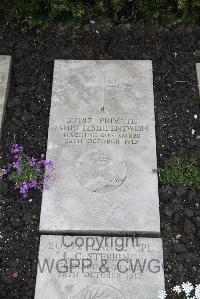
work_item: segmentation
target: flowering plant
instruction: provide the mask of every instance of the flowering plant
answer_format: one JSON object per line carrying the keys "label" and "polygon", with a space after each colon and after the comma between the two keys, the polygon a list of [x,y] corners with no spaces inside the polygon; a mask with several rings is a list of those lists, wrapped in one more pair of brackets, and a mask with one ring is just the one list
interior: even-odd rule
{"label": "flowering plant", "polygon": [[[178,286],[180,285],[175,286],[172,290],[176,295],[176,298],[183,299],[200,299],[200,284],[195,287],[189,282],[184,283],[183,281],[182,285]],[[159,291],[159,293],[158,298],[163,299],[167,298],[167,293],[164,291]]]}
{"label": "flowering plant", "polygon": [[9,164],[1,169],[0,170],[0,178],[7,175],[9,179],[15,183],[15,187],[19,190],[23,198],[26,199],[28,196],[29,189],[38,189],[42,191],[43,186],[48,184],[48,182],[54,177],[50,173],[44,175],[45,165],[49,169],[53,169],[54,165],[51,161],[45,160],[45,156],[43,153],[39,159],[34,157],[30,158],[22,151],[24,151],[23,147],[17,144],[13,144],[11,150],[13,157],[13,163]]}

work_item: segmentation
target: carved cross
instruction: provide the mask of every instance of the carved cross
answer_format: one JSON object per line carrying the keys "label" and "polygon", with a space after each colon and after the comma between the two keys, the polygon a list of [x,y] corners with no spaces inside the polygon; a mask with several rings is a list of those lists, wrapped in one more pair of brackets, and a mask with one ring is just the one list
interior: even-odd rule
{"label": "carved cross", "polygon": [[101,70],[101,80],[100,84],[96,83],[93,84],[89,83],[87,85],[88,87],[93,86],[98,86],[102,87],[102,93],[103,95],[101,101],[101,108],[100,108],[102,112],[105,112],[105,101],[106,89],[109,88],[118,88],[118,89],[120,88],[120,84],[106,84],[106,75],[105,73],[101,68],[100,72]]}

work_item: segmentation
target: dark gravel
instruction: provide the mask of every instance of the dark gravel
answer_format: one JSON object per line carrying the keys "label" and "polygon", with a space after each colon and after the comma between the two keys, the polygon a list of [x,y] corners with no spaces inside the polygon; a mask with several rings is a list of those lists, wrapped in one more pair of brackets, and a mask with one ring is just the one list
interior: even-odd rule
{"label": "dark gravel", "polygon": [[[199,144],[200,140],[200,101],[198,93],[195,63],[200,61],[200,27],[192,28],[178,28],[171,30],[158,27],[147,33],[141,24],[129,25],[108,28],[97,25],[87,25],[81,29],[67,30],[57,26],[42,30],[34,30],[23,33],[16,29],[10,30],[0,24],[0,54],[10,54],[13,58],[10,92],[7,105],[1,144],[2,148],[2,164],[7,162],[10,158],[9,149],[13,142],[24,145],[27,153],[38,155],[46,150],[48,123],[54,59],[153,59],[158,163],[165,166],[169,158],[174,152],[184,158],[200,158]],[[0,250],[0,299],[15,298],[25,299],[34,298],[34,292],[39,240],[38,230],[41,200],[41,195],[38,191],[32,193],[29,201],[24,202],[15,191],[10,183],[5,180],[0,184]],[[162,234],[164,246],[166,285],[167,289],[176,284],[188,280],[194,283],[199,283],[199,269],[200,223],[199,204],[200,192],[195,189],[159,185]]]}

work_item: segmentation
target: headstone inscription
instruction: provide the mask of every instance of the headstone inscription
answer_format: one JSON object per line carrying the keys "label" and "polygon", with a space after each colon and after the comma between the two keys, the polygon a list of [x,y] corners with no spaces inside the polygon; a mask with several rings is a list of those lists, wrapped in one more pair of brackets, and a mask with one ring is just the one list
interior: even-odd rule
{"label": "headstone inscription", "polygon": [[162,251],[162,241],[158,238],[140,238],[134,239],[130,237],[105,237],[95,236],[89,237],[75,236],[71,236],[41,235],[39,260],[36,286],[35,299],[40,299],[44,298],[53,299],[154,299],[158,297],[158,290],[164,290],[163,260]]}
{"label": "headstone inscription", "polygon": [[9,89],[9,80],[11,61],[11,57],[9,56],[4,55],[0,55],[0,136],[1,134],[2,123],[3,121],[4,109],[6,102],[7,97]]}
{"label": "headstone inscription", "polygon": [[47,158],[54,161],[56,165],[56,178],[50,188],[44,191],[43,196],[40,226],[40,232],[110,233],[145,232],[160,233],[158,188],[157,183],[157,176],[153,171],[157,166],[156,152],[154,106],[152,66],[151,61],[67,61],[55,60],[52,99],[49,127]]}

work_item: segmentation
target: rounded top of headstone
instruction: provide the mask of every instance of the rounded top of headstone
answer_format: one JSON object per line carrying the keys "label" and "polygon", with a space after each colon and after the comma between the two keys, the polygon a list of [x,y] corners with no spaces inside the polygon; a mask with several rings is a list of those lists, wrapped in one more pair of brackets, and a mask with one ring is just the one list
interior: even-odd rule
{"label": "rounded top of headstone", "polygon": [[98,149],[88,152],[80,157],[76,164],[75,169],[76,176],[81,185],[85,188],[93,192],[109,192],[114,190],[118,188],[122,184],[126,177],[126,165],[124,161],[118,156],[114,153],[107,150],[102,149]]}

